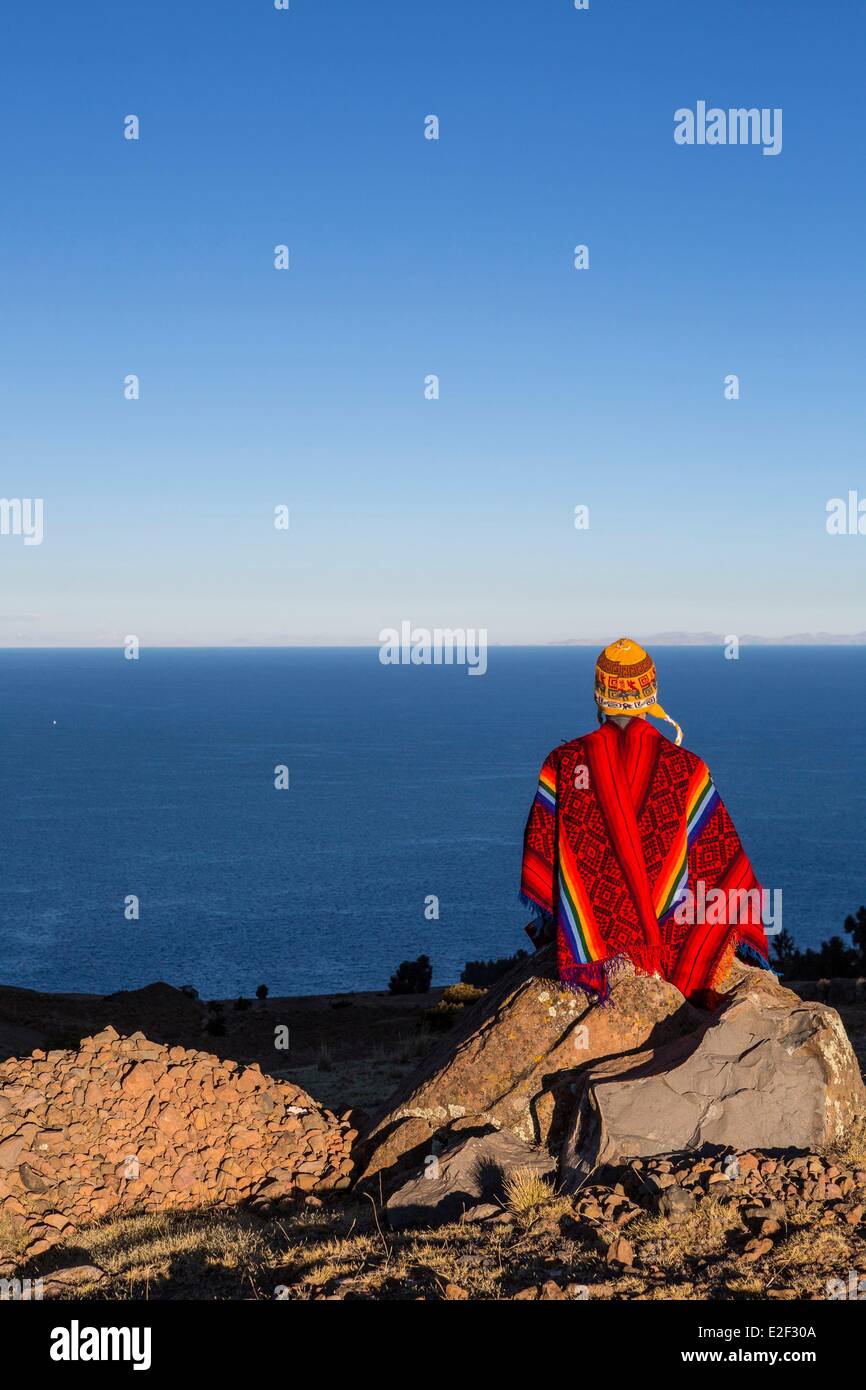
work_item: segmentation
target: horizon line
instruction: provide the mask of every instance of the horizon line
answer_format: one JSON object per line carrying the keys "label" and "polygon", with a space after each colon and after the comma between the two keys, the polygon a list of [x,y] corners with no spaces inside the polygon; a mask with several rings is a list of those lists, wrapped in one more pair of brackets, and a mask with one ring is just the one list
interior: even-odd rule
{"label": "horizon line", "polygon": [[[351,650],[379,651],[381,643],[359,642],[232,643],[187,643],[158,641],[151,644],[139,643],[139,651],[280,651],[284,650],[325,651]],[[866,647],[866,635],[853,634],[849,635],[822,634],[813,640],[788,637],[744,637],[739,639],[739,646],[794,647],[827,649],[837,647]],[[488,649],[516,650],[560,650],[578,648],[604,648],[608,643],[603,639],[565,639],[561,641],[531,642],[487,642]],[[113,644],[0,644],[0,652],[24,652],[123,651],[124,642]],[[682,641],[654,638],[640,639],[655,646],[676,649],[699,648],[706,649],[724,645],[728,639],[696,640],[685,633]]]}

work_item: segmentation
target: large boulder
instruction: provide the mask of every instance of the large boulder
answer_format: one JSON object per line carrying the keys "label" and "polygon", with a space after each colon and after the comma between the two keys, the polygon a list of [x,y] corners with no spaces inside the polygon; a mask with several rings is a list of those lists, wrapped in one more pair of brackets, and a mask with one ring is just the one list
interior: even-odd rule
{"label": "large boulder", "polygon": [[384,1175],[389,1185],[400,1180],[402,1168],[418,1165],[464,1124],[506,1132],[522,1143],[561,1153],[564,1176],[575,1182],[597,1163],[618,1163],[628,1158],[715,1147],[812,1150],[837,1140],[866,1109],[858,1064],[838,1013],[822,1004],[806,1002],[780,985],[772,973],[735,962],[725,983],[723,1003],[714,1013],[696,1009],[668,981],[636,975],[629,965],[614,972],[609,999],[601,1006],[558,987],[551,947],[521,963],[467,1012],[457,1032],[446,1039],[374,1119],[361,1151],[361,1176]]}
{"label": "large boulder", "polygon": [[480,1125],[508,1131],[524,1144],[557,1146],[572,1116],[577,1081],[589,1062],[658,1045],[696,1027],[701,1016],[668,981],[636,975],[627,964],[614,974],[609,999],[602,1007],[559,986],[552,947],[548,947],[519,964],[466,1013],[459,1026],[427,1059],[373,1120],[364,1149],[364,1175],[368,1177],[395,1164],[405,1156],[422,1161],[433,1136],[447,1129],[453,1121],[469,1117]]}
{"label": "large boulder", "polygon": [[835,1144],[866,1109],[866,1096],[857,1061],[838,1012],[820,1003],[803,1001],[768,973],[737,964],[720,1011],[705,1016],[693,1033],[630,1057],[612,1057],[585,1068],[578,1101],[562,1151],[561,1171],[567,1187],[577,1185],[595,1168],[619,1165],[632,1158],[706,1149],[813,1150]]}

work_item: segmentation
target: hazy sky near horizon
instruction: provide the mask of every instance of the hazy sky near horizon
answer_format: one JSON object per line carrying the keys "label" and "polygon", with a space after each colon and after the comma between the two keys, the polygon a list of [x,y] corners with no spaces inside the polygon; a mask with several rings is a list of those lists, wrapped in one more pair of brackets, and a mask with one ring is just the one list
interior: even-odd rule
{"label": "hazy sky near horizon", "polygon": [[[485,627],[492,642],[515,643],[686,629],[766,633],[862,630],[866,535],[827,535],[827,500],[866,494],[863,252],[866,13],[858,0],[704,4],[529,0],[295,0],[282,12],[269,0],[153,0],[138,8],[95,0],[84,6],[7,6],[3,13],[0,432],[0,497],[44,499],[43,543],[0,534],[0,645],[112,645],[135,633],[144,644],[374,643],[385,626]],[[674,111],[697,105],[783,109],[782,150],[674,143]],[[140,139],[124,140],[124,117],[140,117]],[[589,246],[589,270],[574,270],[575,245]],[[290,269],[274,269],[276,245],[289,246]],[[726,375],[740,376],[740,399],[725,399]],[[127,375],[140,377],[140,399],[124,399]],[[589,529],[574,529],[575,506],[589,507]],[[440,377],[440,399],[424,399],[428,375]],[[439,140],[423,138],[428,115],[440,119]],[[272,523],[278,505],[291,511],[287,532]]]}

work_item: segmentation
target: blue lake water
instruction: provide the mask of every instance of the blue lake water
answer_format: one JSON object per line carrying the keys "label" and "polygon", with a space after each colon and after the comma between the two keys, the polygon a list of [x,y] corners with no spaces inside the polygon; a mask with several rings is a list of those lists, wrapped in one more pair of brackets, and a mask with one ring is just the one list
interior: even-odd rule
{"label": "blue lake water", "polygon": [[[456,979],[466,959],[502,956],[525,944],[526,911],[517,898],[522,830],[543,755],[562,740],[593,728],[592,650],[581,648],[490,649],[486,676],[470,676],[465,667],[383,667],[375,649],[145,650],[135,663],[116,651],[0,651],[0,845],[0,981],[36,988],[106,992],[162,979],[196,985],[204,996],[249,993],[265,982],[273,994],[383,988],[399,960],[429,953],[436,983]],[[863,847],[866,824],[866,648],[744,648],[735,662],[715,648],[657,649],[661,701],[683,726],[686,744],[707,760],[763,884],[783,891],[784,922],[802,947],[841,930],[844,917],[866,899]],[[141,902],[138,922],[125,920],[124,900],[133,893]],[[290,790],[274,789],[275,765],[289,767]],[[440,899],[439,921],[424,918],[427,895]]]}

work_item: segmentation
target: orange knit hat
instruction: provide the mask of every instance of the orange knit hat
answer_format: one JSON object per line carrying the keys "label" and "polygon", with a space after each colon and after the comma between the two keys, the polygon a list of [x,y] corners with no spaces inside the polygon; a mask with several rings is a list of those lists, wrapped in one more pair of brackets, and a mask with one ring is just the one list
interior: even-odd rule
{"label": "orange knit hat", "polygon": [[682,729],[657,703],[657,676],[653,660],[639,644],[628,638],[621,638],[604,649],[597,661],[595,671],[595,696],[600,711],[605,714],[633,716],[650,714],[671,723],[676,730],[676,745],[682,743]]}

